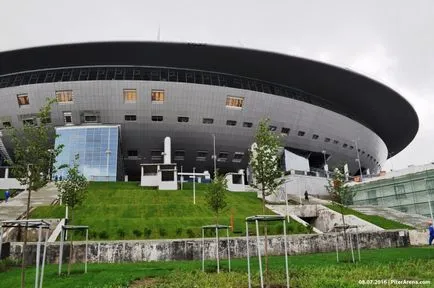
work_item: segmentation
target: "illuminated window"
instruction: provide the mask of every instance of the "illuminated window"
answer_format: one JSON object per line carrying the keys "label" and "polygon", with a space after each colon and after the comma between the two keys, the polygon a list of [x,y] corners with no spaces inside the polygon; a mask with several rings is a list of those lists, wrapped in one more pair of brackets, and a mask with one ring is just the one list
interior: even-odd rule
{"label": "illuminated window", "polygon": [[124,103],[136,103],[137,99],[137,93],[136,89],[124,89],[123,91]]}
{"label": "illuminated window", "polygon": [[281,130],[281,134],[284,135],[289,135],[290,131],[290,128],[282,127]]}
{"label": "illuminated window", "polygon": [[137,118],[136,115],[125,115],[124,117],[125,121],[136,121]]}
{"label": "illuminated window", "polygon": [[315,134],[313,134],[312,139],[317,140],[319,137],[319,135]]}
{"label": "illuminated window", "polygon": [[243,127],[250,128],[251,128],[253,124],[250,122],[243,122]]}
{"label": "illuminated window", "polygon": [[165,96],[165,91],[163,90],[152,90],[151,93],[151,98],[152,102],[164,102]]}
{"label": "illuminated window", "polygon": [[324,141],[325,142],[327,143],[331,141],[331,139],[329,138],[325,138]]}
{"label": "illuminated window", "polygon": [[72,90],[64,90],[60,91],[56,91],[56,98],[58,103],[69,103],[73,101],[73,99]]}
{"label": "illuminated window", "polygon": [[25,105],[29,105],[29,98],[27,94],[20,94],[16,96],[18,97],[17,98],[18,104],[20,107]]}
{"label": "illuminated window", "polygon": [[241,97],[227,96],[226,103],[226,107],[238,108],[242,108],[243,107],[244,97]]}
{"label": "illuminated window", "polygon": [[270,131],[276,131],[277,129],[277,127],[272,125],[270,125],[269,128]]}
{"label": "illuminated window", "polygon": [[209,118],[203,118],[203,124],[213,124],[214,120],[215,119]]}
{"label": "illuminated window", "polygon": [[233,120],[227,120],[226,125],[231,126],[236,126],[237,121]]}

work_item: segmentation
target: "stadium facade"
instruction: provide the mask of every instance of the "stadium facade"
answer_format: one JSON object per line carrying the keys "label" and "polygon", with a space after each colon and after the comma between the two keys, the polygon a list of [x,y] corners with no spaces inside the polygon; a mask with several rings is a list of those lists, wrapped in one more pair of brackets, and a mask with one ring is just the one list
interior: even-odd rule
{"label": "stadium facade", "polygon": [[[38,110],[48,98],[58,98],[52,110],[51,123],[69,141],[76,141],[64,153],[62,161],[71,162],[76,151],[80,152],[80,163],[90,169],[87,176],[119,178],[126,174],[132,179],[140,178],[140,164],[162,162],[163,140],[168,135],[172,140],[172,160],[186,172],[195,167],[197,171],[213,171],[213,134],[216,141],[217,168],[228,172],[246,168],[248,161],[248,149],[252,143],[257,125],[262,118],[270,118],[270,129],[282,135],[283,143],[288,152],[307,158],[311,170],[322,169],[325,161],[331,166],[348,163],[350,174],[357,175],[360,169],[355,159],[359,159],[362,171],[377,171],[388,158],[398,153],[412,141],[418,131],[418,117],[411,105],[398,93],[378,82],[348,70],[301,58],[270,52],[239,48],[198,44],[155,42],[104,42],[72,44],[29,48],[0,53],[0,129],[12,126],[19,127],[25,123],[32,123]],[[12,156],[13,152],[7,133],[3,133],[0,153],[3,159]],[[107,133],[116,130],[115,135]]]}

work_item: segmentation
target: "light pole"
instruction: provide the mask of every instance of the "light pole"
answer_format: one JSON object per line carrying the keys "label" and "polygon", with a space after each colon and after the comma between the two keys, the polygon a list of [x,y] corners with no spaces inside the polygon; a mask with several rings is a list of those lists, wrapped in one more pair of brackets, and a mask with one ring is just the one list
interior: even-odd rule
{"label": "light pole", "polygon": [[214,163],[214,180],[215,180],[217,175],[216,166],[216,149],[215,138],[215,134],[212,134],[213,138],[213,156],[212,156]]}
{"label": "light pole", "polygon": [[357,156],[356,162],[358,162],[359,169],[360,173],[360,179],[362,183],[363,181],[363,179],[361,166],[360,155],[359,153],[358,144],[357,140],[354,140],[355,144],[355,145]]}
{"label": "light pole", "polygon": [[329,176],[328,171],[328,167],[326,157],[326,150],[322,150],[321,153],[322,151],[324,162],[324,169],[326,173],[326,177],[328,180]]}

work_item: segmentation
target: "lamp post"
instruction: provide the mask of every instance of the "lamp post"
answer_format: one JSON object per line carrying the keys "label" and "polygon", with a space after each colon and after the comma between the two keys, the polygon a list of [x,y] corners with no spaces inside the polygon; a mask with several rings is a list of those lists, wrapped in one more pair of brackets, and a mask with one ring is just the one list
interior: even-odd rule
{"label": "lamp post", "polygon": [[327,179],[329,178],[328,169],[326,155],[326,150],[322,150],[321,152],[322,152],[324,160],[324,169],[326,173],[326,177]]}
{"label": "lamp post", "polygon": [[215,138],[215,134],[212,134],[213,138],[213,156],[212,156],[214,164],[214,180],[215,180],[217,175],[216,166],[216,149]]}
{"label": "lamp post", "polygon": [[357,155],[356,162],[358,162],[359,169],[360,173],[360,179],[362,183],[363,180],[361,165],[360,156],[358,147],[358,143],[357,140],[354,140],[355,144],[356,151]]}

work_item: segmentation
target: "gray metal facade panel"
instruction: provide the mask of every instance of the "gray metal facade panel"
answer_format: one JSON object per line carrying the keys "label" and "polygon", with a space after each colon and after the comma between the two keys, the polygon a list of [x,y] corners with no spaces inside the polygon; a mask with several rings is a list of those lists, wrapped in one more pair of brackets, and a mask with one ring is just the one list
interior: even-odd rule
{"label": "gray metal facade panel", "polygon": [[[57,90],[73,90],[73,104],[55,104],[52,111],[52,123],[57,126],[63,126],[63,112],[71,110],[75,124],[80,124],[80,113],[84,111],[99,111],[102,124],[121,124],[122,149],[124,156],[128,150],[139,150],[139,156],[143,158],[140,162],[151,162],[151,150],[162,150],[164,136],[172,136],[172,154],[177,150],[184,150],[187,158],[183,163],[185,168],[196,166],[200,169],[212,169],[212,133],[216,134],[217,153],[221,151],[229,152],[229,160],[225,163],[218,163],[218,166],[232,171],[246,167],[248,148],[252,143],[256,127],[261,118],[267,117],[271,119],[271,124],[277,126],[277,133],[282,127],[291,128],[290,134],[282,139],[285,146],[319,152],[324,149],[332,156],[329,163],[331,166],[348,162],[351,171],[356,171],[356,150],[341,147],[344,143],[355,146],[352,140],[359,139],[359,147],[366,152],[361,158],[363,167],[375,169],[376,165],[365,156],[369,154],[382,163],[386,160],[388,153],[386,145],[378,135],[362,125],[346,117],[313,105],[287,98],[263,93],[232,88],[172,82],[140,81],[85,81],[81,82],[64,82],[32,85],[0,89],[0,97],[5,105],[0,105],[0,117],[11,119],[14,126],[22,125],[18,115],[36,113],[48,97],[54,97]],[[245,97],[244,105],[241,110],[227,108],[225,104],[227,95]],[[138,97],[136,104],[124,104],[122,90],[127,88],[137,89]],[[165,102],[160,104],[151,103],[151,89],[161,89],[165,91]],[[25,108],[18,108],[16,94],[27,93],[31,104]],[[194,161],[198,150],[205,150],[209,153],[205,164]],[[234,152],[244,152],[245,156],[242,163],[231,163]],[[126,122],[123,117],[128,114],[137,115],[137,122]],[[177,116],[189,117],[189,123],[177,123]],[[151,121],[151,115],[163,116],[164,120],[160,122]],[[214,118],[214,124],[202,124],[202,118]],[[237,125],[233,127],[225,125],[227,120],[237,120]],[[244,121],[253,122],[253,128],[241,127]],[[126,166],[130,169],[139,162],[129,160]],[[305,136],[301,137],[297,135],[298,131],[305,131]],[[313,133],[320,136],[318,140],[312,140]],[[329,143],[324,142],[325,136],[333,140]],[[340,144],[333,144],[334,139],[338,140]]]}

